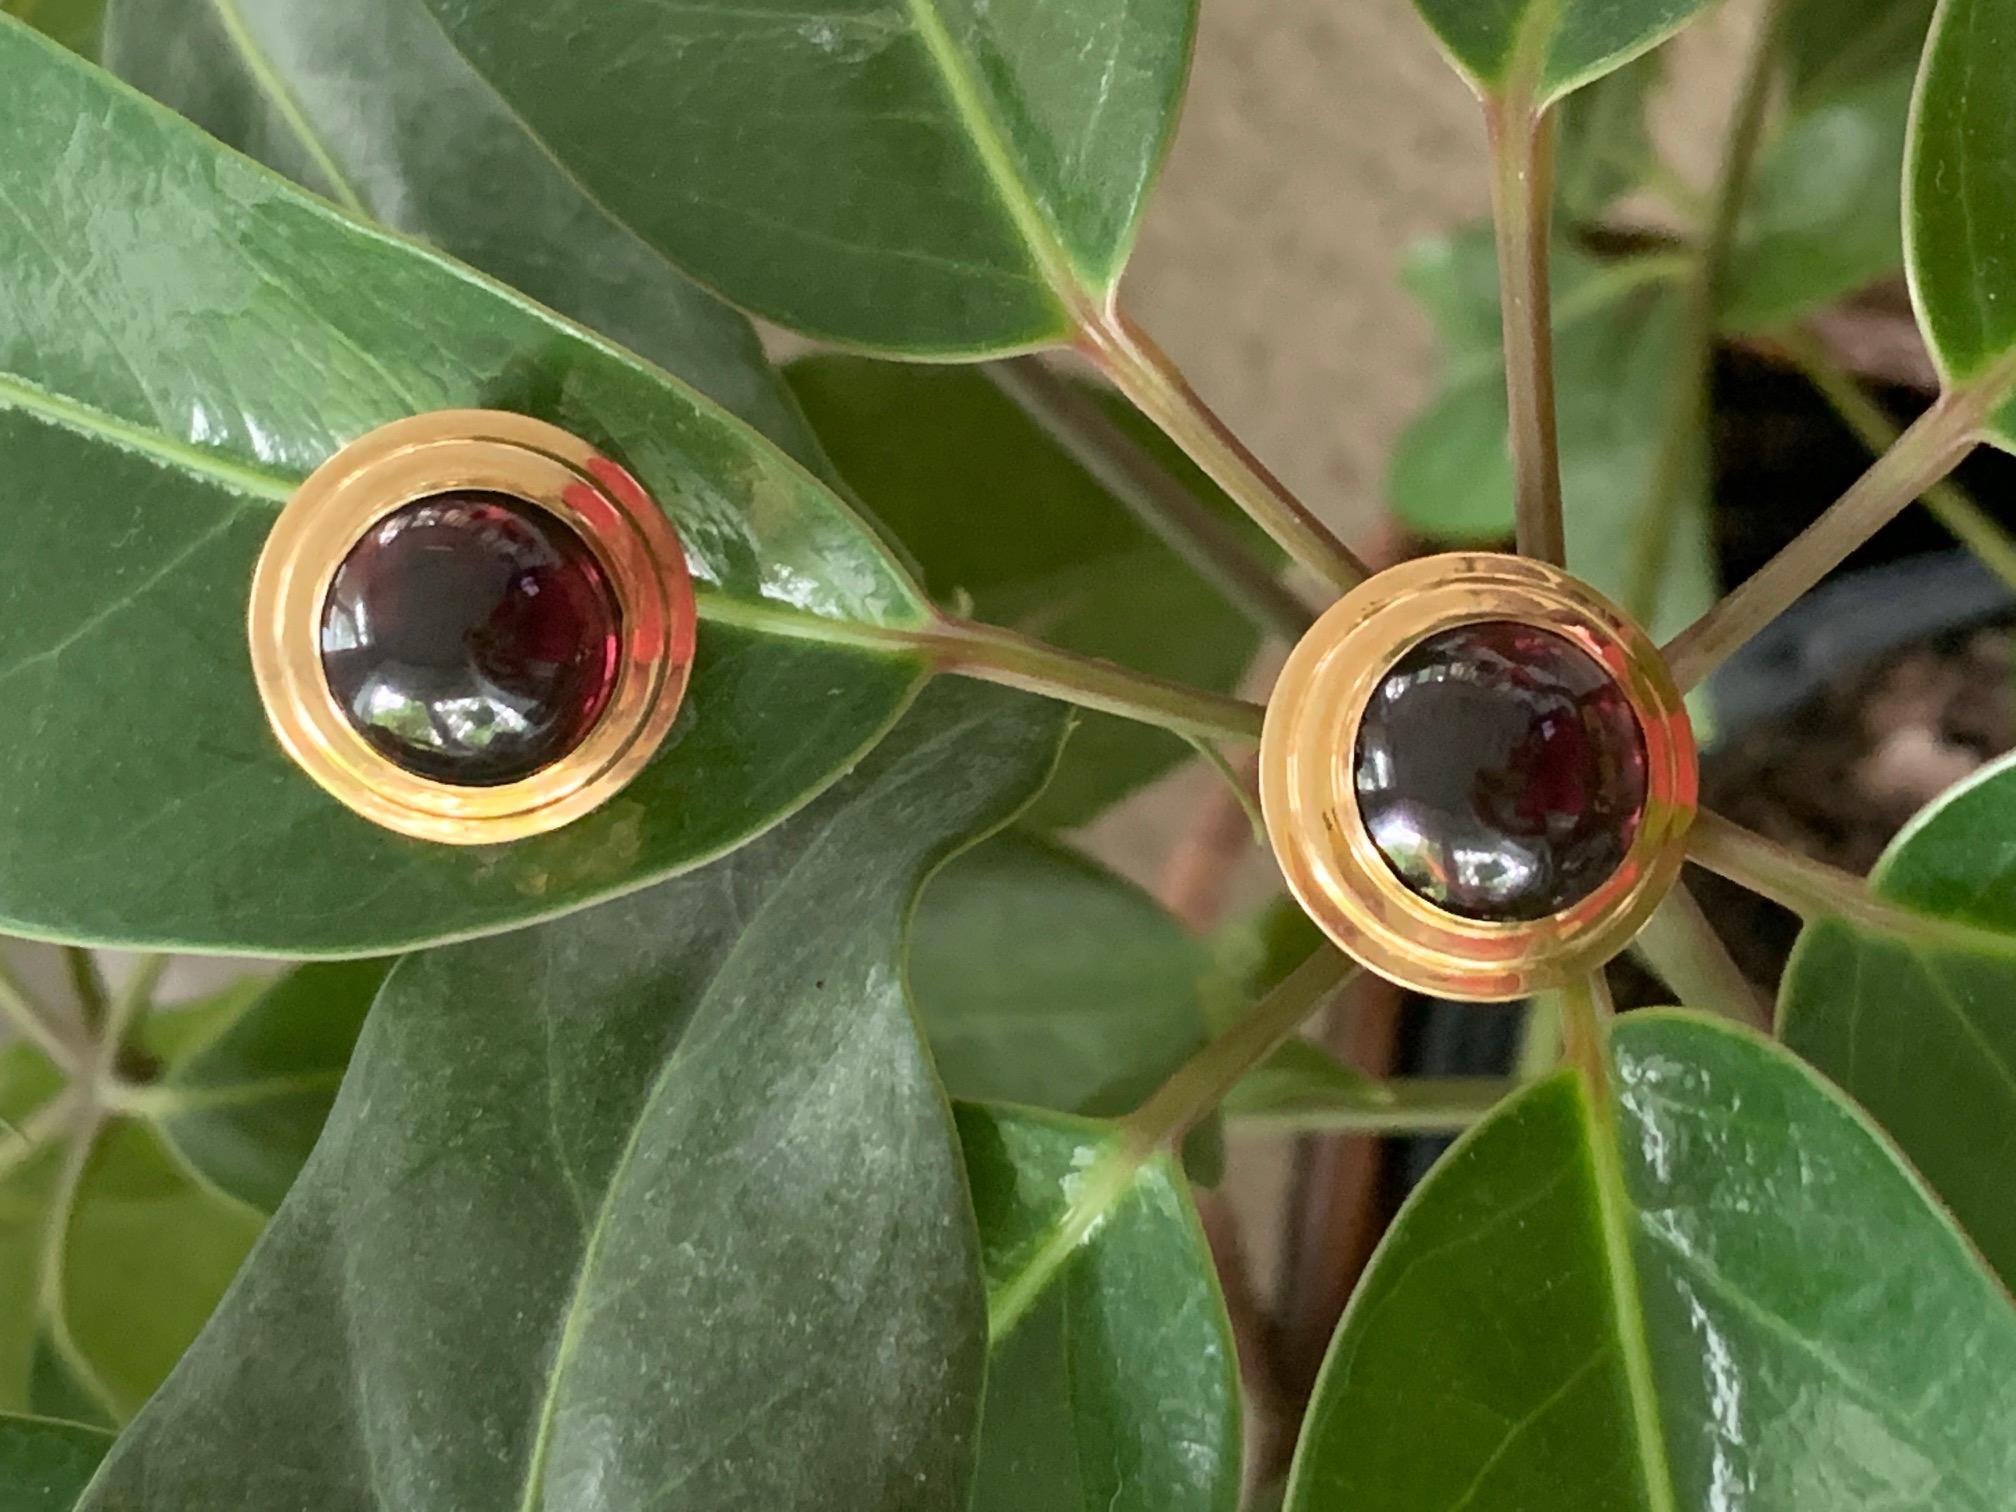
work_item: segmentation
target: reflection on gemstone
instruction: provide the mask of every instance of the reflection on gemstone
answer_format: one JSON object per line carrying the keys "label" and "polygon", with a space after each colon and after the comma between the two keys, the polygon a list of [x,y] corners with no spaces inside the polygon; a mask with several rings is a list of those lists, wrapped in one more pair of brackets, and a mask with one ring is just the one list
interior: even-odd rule
{"label": "reflection on gemstone", "polygon": [[1523,624],[1494,620],[1442,632],[1414,646],[1382,679],[1362,718],[1355,754],[1355,781],[1361,815],[1372,839],[1395,874],[1415,892],[1449,912],[1478,920],[1531,921],[1559,912],[1588,896],[1617,870],[1636,834],[1645,807],[1647,758],[1643,731],[1621,687],[1596,660],[1562,636]]}
{"label": "reflection on gemstone", "polygon": [[620,610],[607,577],[587,543],[559,517],[495,492],[458,492],[421,499],[379,520],[341,563],[323,609],[321,657],[331,691],[362,736],[385,757],[416,774],[459,785],[490,786],[517,781],[554,762],[579,744],[599,718],[614,687],[620,644]]}

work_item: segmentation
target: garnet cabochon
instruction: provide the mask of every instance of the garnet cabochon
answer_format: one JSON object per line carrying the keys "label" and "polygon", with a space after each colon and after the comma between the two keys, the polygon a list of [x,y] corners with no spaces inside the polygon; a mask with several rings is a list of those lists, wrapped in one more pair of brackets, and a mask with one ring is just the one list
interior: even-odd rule
{"label": "garnet cabochon", "polygon": [[1562,635],[1513,621],[1486,621],[1440,632],[1416,644],[1382,677],[1362,714],[1353,761],[1360,816],[1374,845],[1395,875],[1420,897],[1453,914],[1480,921],[1531,922],[1561,912],[1588,897],[1613,875],[1629,851],[1645,813],[1648,783],[1645,734],[1623,688],[1602,664]]}
{"label": "garnet cabochon", "polygon": [[325,600],[320,631],[321,660],[329,689],[354,728],[381,755],[415,775],[460,786],[497,786],[525,779],[575,750],[595,726],[615,689],[621,644],[621,608],[607,574],[587,541],[557,515],[505,494],[464,491],[434,495],[403,506],[375,522],[341,561]]}

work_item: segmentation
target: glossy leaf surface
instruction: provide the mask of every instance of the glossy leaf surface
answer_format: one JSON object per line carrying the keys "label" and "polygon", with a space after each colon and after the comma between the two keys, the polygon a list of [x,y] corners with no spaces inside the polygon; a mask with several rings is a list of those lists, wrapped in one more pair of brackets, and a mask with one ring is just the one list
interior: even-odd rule
{"label": "glossy leaf surface", "polygon": [[1129,1112],[1200,1046],[1206,1036],[1201,991],[1210,964],[1204,948],[1151,897],[1097,863],[1050,841],[1011,831],[950,862],[924,892],[911,934],[910,980],[938,1067],[952,1096],[1108,1116]]}
{"label": "glossy leaf surface", "polygon": [[978,353],[1062,340],[1075,328],[1074,308],[1102,302],[1118,276],[1181,97],[1193,23],[1191,0],[1010,0],[721,6],[689,0],[566,0],[531,10],[514,0],[376,0],[375,5],[425,5],[453,44],[590,196],[703,282],[779,323],[862,346],[907,352]]}
{"label": "glossy leaf surface", "polygon": [[[2016,1310],[1917,1179],[1851,1105],[1776,1046],[1715,1021],[1662,1012],[1626,1016],[1610,1037],[1614,1106],[1596,1117],[1574,1072],[1562,1071],[1535,1085],[1456,1145],[1406,1207],[1353,1300],[1328,1361],[1296,1465],[1289,1511],[1544,1507],[1562,1512],[1664,1512],[1717,1506],[1785,1512],[1871,1512],[1899,1507],[1979,1512],[2016,1481]],[[1435,1422],[1433,1451],[1423,1452],[1422,1423]]]}
{"label": "glossy leaf surface", "polygon": [[407,959],[380,994],[322,1141],[226,1303],[168,1384],[125,1435],[84,1506],[168,1512],[301,1502],[332,1512],[401,1503],[502,1508],[937,1509],[963,1500],[971,1467],[986,1341],[979,1261],[952,1118],[920,1042],[902,983],[901,935],[920,876],[954,845],[1002,821],[1036,789],[1053,758],[1060,721],[1046,705],[970,685],[944,684],[818,805],[702,872],[532,930]]}
{"label": "glossy leaf surface", "polygon": [[0,1145],[0,1291],[13,1303],[0,1318],[0,1405],[118,1420],[131,1415],[167,1374],[211,1313],[314,1140],[383,967],[380,963],[306,966],[269,985],[253,982],[147,1020],[133,1062],[153,1079],[137,1085],[123,1078],[96,1094],[116,1112],[101,1120],[64,1094],[64,1081],[34,1051],[17,1045],[0,1059],[0,1110],[22,1134],[22,1142]]}
{"label": "glossy leaf surface", "polygon": [[1730,260],[1725,324],[1743,332],[1788,324],[1901,268],[1902,167],[1913,75],[1899,70],[1839,94],[1792,119],[1760,162]]}
{"label": "glossy leaf surface", "polygon": [[0,1505],[12,1512],[69,1512],[112,1441],[110,1434],[84,1425],[43,1418],[0,1416]]}
{"label": "glossy leaf surface", "polygon": [[[1258,645],[1257,632],[981,374],[961,370],[822,355],[793,363],[787,375],[833,460],[868,508],[915,556],[932,597],[947,605],[970,601],[979,619],[1020,628],[1045,641],[1172,680],[1225,692],[1234,688]],[[1061,769],[1028,821],[1046,827],[1078,825],[1192,753],[1179,739],[1163,731],[1093,713],[1073,733]],[[1189,490],[1267,551],[1230,502],[1139,414],[1116,402],[1107,407],[1113,418]]]}
{"label": "glossy leaf surface", "polygon": [[1482,0],[1415,0],[1415,4],[1457,67],[1485,95],[1497,94],[1528,85],[1537,103],[1553,101],[1650,50],[1705,8],[1709,0]]}
{"label": "glossy leaf surface", "polygon": [[[376,953],[561,912],[707,859],[799,805],[872,742],[914,691],[923,670],[915,660],[828,644],[825,621],[916,624],[924,609],[883,548],[840,501],[746,428],[660,373],[461,268],[339,216],[12,23],[0,23],[0,130],[10,143],[0,193],[0,450],[9,458],[0,558],[21,565],[0,589],[0,924],[31,935],[307,955]],[[526,410],[594,440],[636,472],[677,519],[707,599],[695,673],[682,719],[659,758],[621,797],[576,825],[505,849],[458,849],[398,838],[351,815],[295,770],[266,729],[247,663],[242,615],[253,563],[276,509],[306,472],[364,429],[407,414],[461,404]]]}
{"label": "glossy leaf surface", "polygon": [[[1911,155],[1906,174],[1906,250],[1919,322],[1935,362],[1950,385],[1982,381],[2001,386],[2016,349],[2016,109],[2012,109],[2012,80],[2016,80],[2016,4],[2009,0],[1946,0],[1935,15],[1915,100]],[[1999,444],[2016,445],[2016,418],[2005,409],[1992,423]]]}
{"label": "glossy leaf surface", "polygon": [[[1989,1153],[2016,1145],[2016,902],[2006,838],[2016,824],[2016,770],[2005,760],[1950,792],[1912,822],[1871,875],[1878,896],[1929,915],[1927,930],[1914,936],[1881,933],[1830,919],[1804,932],[1780,990],[1779,1023],[1784,1040],[1856,1097],[1901,1145],[2006,1281],[2016,1285],[2016,1205],[2010,1204],[2000,1162]],[[1942,931],[1941,921],[1967,927]]]}
{"label": "glossy leaf surface", "polygon": [[420,238],[627,346],[702,391],[808,462],[815,449],[746,319],[694,285],[593,201],[458,53],[424,8],[414,3],[303,5],[291,0],[111,0],[103,57],[108,67],[220,138],[345,207]]}
{"label": "glossy leaf surface", "polygon": [[[1557,398],[1570,570],[1623,604],[1637,578],[1675,370],[1686,321],[1685,296],[1672,263],[1645,259],[1603,266],[1564,248],[1556,259],[1554,299]],[[1441,392],[1404,432],[1388,465],[1387,498],[1397,516],[1431,540],[1452,545],[1487,542],[1512,535],[1512,474],[1506,443],[1508,417],[1493,257],[1488,234],[1474,231],[1419,247],[1409,261],[1408,285],[1434,316],[1443,339]],[[1648,619],[1656,637],[1676,633],[1713,603],[1715,587],[1704,513],[1696,499],[1684,497],[1657,587],[1657,609]]]}
{"label": "glossy leaf surface", "polygon": [[1113,1126],[967,1104],[958,1116],[986,1260],[990,1306],[995,1321],[974,1510],[988,1512],[1230,1512],[1238,1505],[1240,1452],[1239,1392],[1233,1343],[1208,1248],[1178,1169],[1165,1155],[1136,1164]]}

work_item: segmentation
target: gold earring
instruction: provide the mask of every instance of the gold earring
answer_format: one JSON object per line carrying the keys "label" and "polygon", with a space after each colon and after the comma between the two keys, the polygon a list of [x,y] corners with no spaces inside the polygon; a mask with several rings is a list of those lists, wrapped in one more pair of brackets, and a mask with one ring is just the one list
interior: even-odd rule
{"label": "gold earring", "polygon": [[1416,561],[1378,575],[1334,605],[1295,648],[1270,700],[1261,749],[1262,805],[1272,844],[1292,892],[1342,950],[1404,986],[1442,997],[1498,1001],[1561,985],[1600,964],[1630,940],[1677,877],[1698,796],[1697,750],[1683,700],[1654,644],[1614,606],[1566,573],[1532,559],[1457,553]]}
{"label": "gold earring", "polygon": [[314,781],[363,817],[406,835],[449,844],[499,843],[545,832],[585,815],[625,786],[658,750],[682,702],[694,651],[697,614],[683,551],[675,528],[632,476],[578,437],[523,415],[473,410],[430,413],[389,424],[348,445],[315,471],[281,512],[255,568],[248,619],[251,660],[268,719],[282,746]]}

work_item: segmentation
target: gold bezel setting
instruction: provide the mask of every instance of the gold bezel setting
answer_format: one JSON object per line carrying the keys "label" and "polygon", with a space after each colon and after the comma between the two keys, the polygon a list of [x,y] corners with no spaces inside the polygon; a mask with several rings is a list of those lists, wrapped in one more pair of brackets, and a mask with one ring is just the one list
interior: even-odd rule
{"label": "gold bezel setting", "polygon": [[[1560,986],[1599,965],[1629,943],[1677,877],[1698,798],[1698,757],[1684,701],[1654,643],[1619,610],[1581,582],[1546,563],[1494,554],[1458,553],[1417,560],[1378,574],[1332,606],[1295,647],[1269,701],[1261,748],[1261,802],[1272,845],[1289,887],[1315,922],[1345,951],[1379,974],[1417,991],[1448,998],[1497,1002]],[[1380,855],[1358,811],[1354,767],[1362,713],[1387,671],[1417,643],[1446,630],[1493,620],[1526,623],[1563,636],[1611,672],[1638,718],[1646,744],[1647,795],[1637,830],[1617,870],[1591,894],[1561,912],[1530,922],[1479,921],[1443,910],[1407,887]]]}
{"label": "gold bezel setting", "polygon": [[[670,521],[630,473],[579,438],[531,417],[500,411],[456,410],[421,415],[385,425],[340,450],[307,479],[280,513],[255,569],[247,618],[254,676],[273,731],[290,756],[321,787],[363,817],[406,836],[459,845],[500,843],[550,831],[586,814],[623,788],[657,751],[678,712],[690,672],[696,632],[695,601],[682,546]],[[370,746],[331,694],[323,668],[320,636],[324,605],[338,569],[350,549],[383,517],[429,496],[466,490],[501,494],[552,514],[582,537],[607,575],[621,614],[620,650],[613,685],[600,717],[575,747],[528,777],[495,786],[459,786],[414,774]]]}

